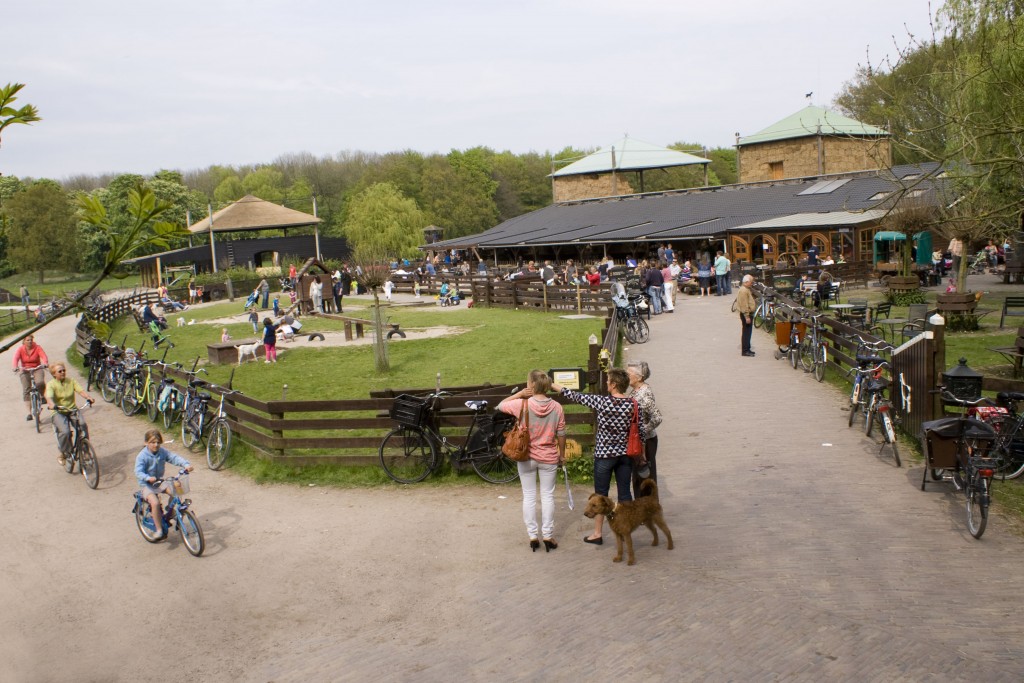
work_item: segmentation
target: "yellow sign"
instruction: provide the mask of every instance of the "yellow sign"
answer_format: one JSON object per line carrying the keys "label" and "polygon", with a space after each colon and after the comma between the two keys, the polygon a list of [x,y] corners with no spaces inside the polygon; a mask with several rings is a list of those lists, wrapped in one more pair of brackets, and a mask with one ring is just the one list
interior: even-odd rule
{"label": "yellow sign", "polygon": [[558,384],[563,387],[578,391],[583,388],[582,374],[583,374],[582,368],[563,368],[561,369],[551,369],[548,373],[554,383]]}

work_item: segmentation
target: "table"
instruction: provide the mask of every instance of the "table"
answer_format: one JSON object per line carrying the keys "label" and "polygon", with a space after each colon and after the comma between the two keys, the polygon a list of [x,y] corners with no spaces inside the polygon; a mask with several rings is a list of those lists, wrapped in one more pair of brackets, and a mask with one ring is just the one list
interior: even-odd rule
{"label": "table", "polygon": [[829,308],[837,312],[839,319],[845,322],[847,313],[851,309],[858,307],[852,304],[832,304]]}
{"label": "table", "polygon": [[888,333],[888,337],[894,344],[895,342],[894,334],[897,326],[901,327],[910,321],[909,320],[900,318],[885,318],[874,321],[875,324],[883,327],[883,334],[887,329]]}

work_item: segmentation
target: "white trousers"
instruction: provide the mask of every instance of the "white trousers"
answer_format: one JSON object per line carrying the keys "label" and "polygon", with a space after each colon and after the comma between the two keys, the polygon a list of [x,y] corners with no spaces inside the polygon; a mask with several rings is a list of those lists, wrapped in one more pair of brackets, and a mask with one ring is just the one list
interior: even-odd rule
{"label": "white trousers", "polygon": [[[554,527],[554,492],[558,468],[556,464],[543,464],[531,459],[524,462],[517,462],[523,494],[523,519],[530,539],[536,539],[540,538],[553,539]],[[537,489],[538,474],[539,476],[542,519],[541,536],[538,535],[538,527],[536,515]]]}
{"label": "white trousers", "polygon": [[674,310],[675,296],[675,285],[672,281],[663,283],[664,293],[664,306],[666,310]]}

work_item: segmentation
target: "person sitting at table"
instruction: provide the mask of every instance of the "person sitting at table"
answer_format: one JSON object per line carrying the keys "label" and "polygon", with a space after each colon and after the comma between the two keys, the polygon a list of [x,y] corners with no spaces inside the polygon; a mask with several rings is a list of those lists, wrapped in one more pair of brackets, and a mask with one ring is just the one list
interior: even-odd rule
{"label": "person sitting at table", "polygon": [[817,283],[814,295],[814,304],[815,308],[821,308],[822,304],[830,299],[832,287],[832,279],[830,274],[826,271],[822,271]]}

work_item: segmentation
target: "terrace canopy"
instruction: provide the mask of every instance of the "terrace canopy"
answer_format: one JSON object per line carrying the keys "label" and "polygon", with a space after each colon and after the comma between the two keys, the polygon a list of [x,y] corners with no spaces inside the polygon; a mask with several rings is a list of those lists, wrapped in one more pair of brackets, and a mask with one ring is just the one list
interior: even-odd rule
{"label": "terrace canopy", "polygon": [[206,232],[210,234],[210,246],[214,272],[216,272],[216,256],[214,240],[214,233],[224,232],[254,231],[313,226],[316,242],[316,257],[320,259],[318,224],[322,221],[317,216],[298,211],[263,200],[251,195],[247,195],[187,228],[194,234]]}

